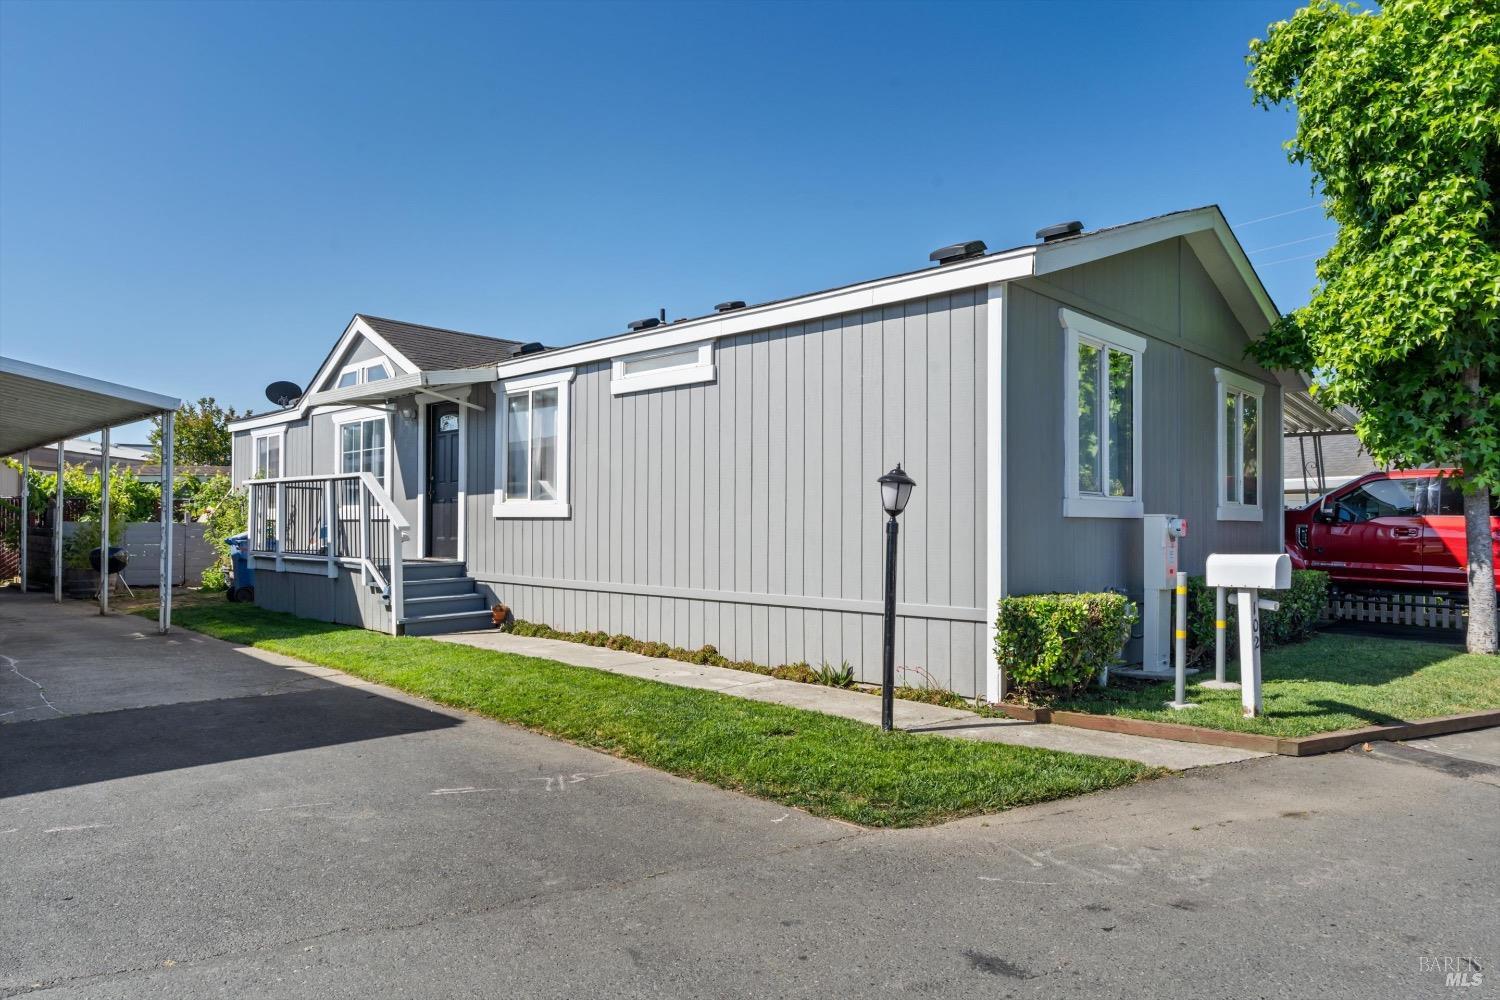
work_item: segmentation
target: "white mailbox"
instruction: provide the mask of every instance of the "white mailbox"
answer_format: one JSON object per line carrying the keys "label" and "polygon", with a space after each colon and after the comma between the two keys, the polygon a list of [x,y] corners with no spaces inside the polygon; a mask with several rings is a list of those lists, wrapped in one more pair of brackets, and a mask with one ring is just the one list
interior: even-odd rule
{"label": "white mailbox", "polygon": [[[1283,554],[1210,554],[1206,561],[1205,584],[1210,587],[1235,589],[1236,595],[1241,670],[1242,712],[1245,717],[1256,717],[1262,710],[1259,609],[1275,610],[1278,606],[1275,602],[1259,599],[1258,590],[1282,590],[1291,587],[1291,569],[1289,557]],[[1221,601],[1216,601],[1216,680],[1222,683],[1223,635],[1224,625]]]}
{"label": "white mailbox", "polygon": [[1280,590],[1289,588],[1291,584],[1291,566],[1289,558],[1285,553],[1275,554],[1216,554],[1207,556],[1205,579],[1206,586],[1261,590]]}

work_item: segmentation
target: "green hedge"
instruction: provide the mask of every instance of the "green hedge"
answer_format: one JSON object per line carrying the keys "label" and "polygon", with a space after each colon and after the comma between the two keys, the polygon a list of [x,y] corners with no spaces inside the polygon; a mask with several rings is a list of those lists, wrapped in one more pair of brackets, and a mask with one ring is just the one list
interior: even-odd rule
{"label": "green hedge", "polygon": [[[1266,599],[1281,602],[1278,611],[1261,611],[1260,622],[1263,648],[1306,640],[1313,634],[1319,617],[1328,600],[1328,576],[1324,572],[1312,570],[1295,570],[1292,574],[1292,585],[1288,590],[1262,592]],[[1190,659],[1213,658],[1215,612],[1214,591],[1206,586],[1202,577],[1189,577],[1189,629]],[[1227,638],[1227,656],[1237,655],[1237,623],[1232,595],[1226,603]]]}
{"label": "green hedge", "polygon": [[1025,694],[1068,694],[1087,686],[1106,665],[1116,662],[1137,617],[1134,605],[1123,594],[1109,593],[1025,595],[1005,598],[999,602],[995,654],[1011,686]]}

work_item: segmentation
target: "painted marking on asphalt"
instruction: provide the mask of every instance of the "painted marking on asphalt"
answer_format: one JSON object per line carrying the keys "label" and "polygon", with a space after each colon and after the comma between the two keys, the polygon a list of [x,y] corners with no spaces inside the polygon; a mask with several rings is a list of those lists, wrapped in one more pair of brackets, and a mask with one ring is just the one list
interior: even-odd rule
{"label": "painted marking on asphalt", "polygon": [[47,834],[66,832],[72,832],[103,828],[112,826],[115,824],[103,823],[91,824],[57,827],[45,829],[43,832]]}
{"label": "painted marking on asphalt", "polygon": [[773,823],[778,824],[783,822],[790,817],[791,813],[787,813],[771,821]]}
{"label": "painted marking on asphalt", "polygon": [[1012,884],[1032,885],[1045,886],[1054,886],[1060,883],[1049,881],[1021,880],[1006,879],[997,877],[978,876],[979,881]]}
{"label": "painted marking on asphalt", "polygon": [[258,808],[255,811],[259,813],[274,811],[310,808],[335,804],[331,801],[320,801],[318,802],[286,805],[282,806]]}
{"label": "painted marking on asphalt", "polygon": [[442,788],[436,789],[428,793],[431,796],[469,794],[486,792],[499,790],[494,787],[484,787],[462,786],[464,787],[446,788]]}
{"label": "painted marking on asphalt", "polygon": [[627,767],[607,771],[590,773],[584,772],[575,772],[571,774],[561,774],[530,779],[528,780],[545,782],[544,791],[565,791],[570,786],[592,779],[622,773],[641,770],[636,767]]}

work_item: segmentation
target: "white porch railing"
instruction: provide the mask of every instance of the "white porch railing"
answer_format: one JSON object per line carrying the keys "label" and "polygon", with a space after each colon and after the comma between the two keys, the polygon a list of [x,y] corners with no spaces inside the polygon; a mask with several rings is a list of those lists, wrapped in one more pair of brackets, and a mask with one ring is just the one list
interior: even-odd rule
{"label": "white porch railing", "polygon": [[379,590],[391,606],[391,634],[400,634],[404,600],[402,543],[410,537],[410,524],[375,477],[368,472],[323,476],[285,477],[255,480],[248,484],[248,531],[252,556],[275,559],[277,571],[283,570],[286,562],[323,562],[328,577],[336,577],[338,565],[356,565],[360,570],[362,584]]}

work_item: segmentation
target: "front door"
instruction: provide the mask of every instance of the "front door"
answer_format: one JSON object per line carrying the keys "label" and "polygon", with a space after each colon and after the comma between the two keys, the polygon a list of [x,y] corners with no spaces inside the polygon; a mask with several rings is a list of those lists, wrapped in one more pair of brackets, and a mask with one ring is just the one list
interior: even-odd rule
{"label": "front door", "polygon": [[429,439],[427,445],[428,466],[426,496],[427,554],[435,558],[458,558],[459,408],[454,402],[429,405],[427,422]]}

